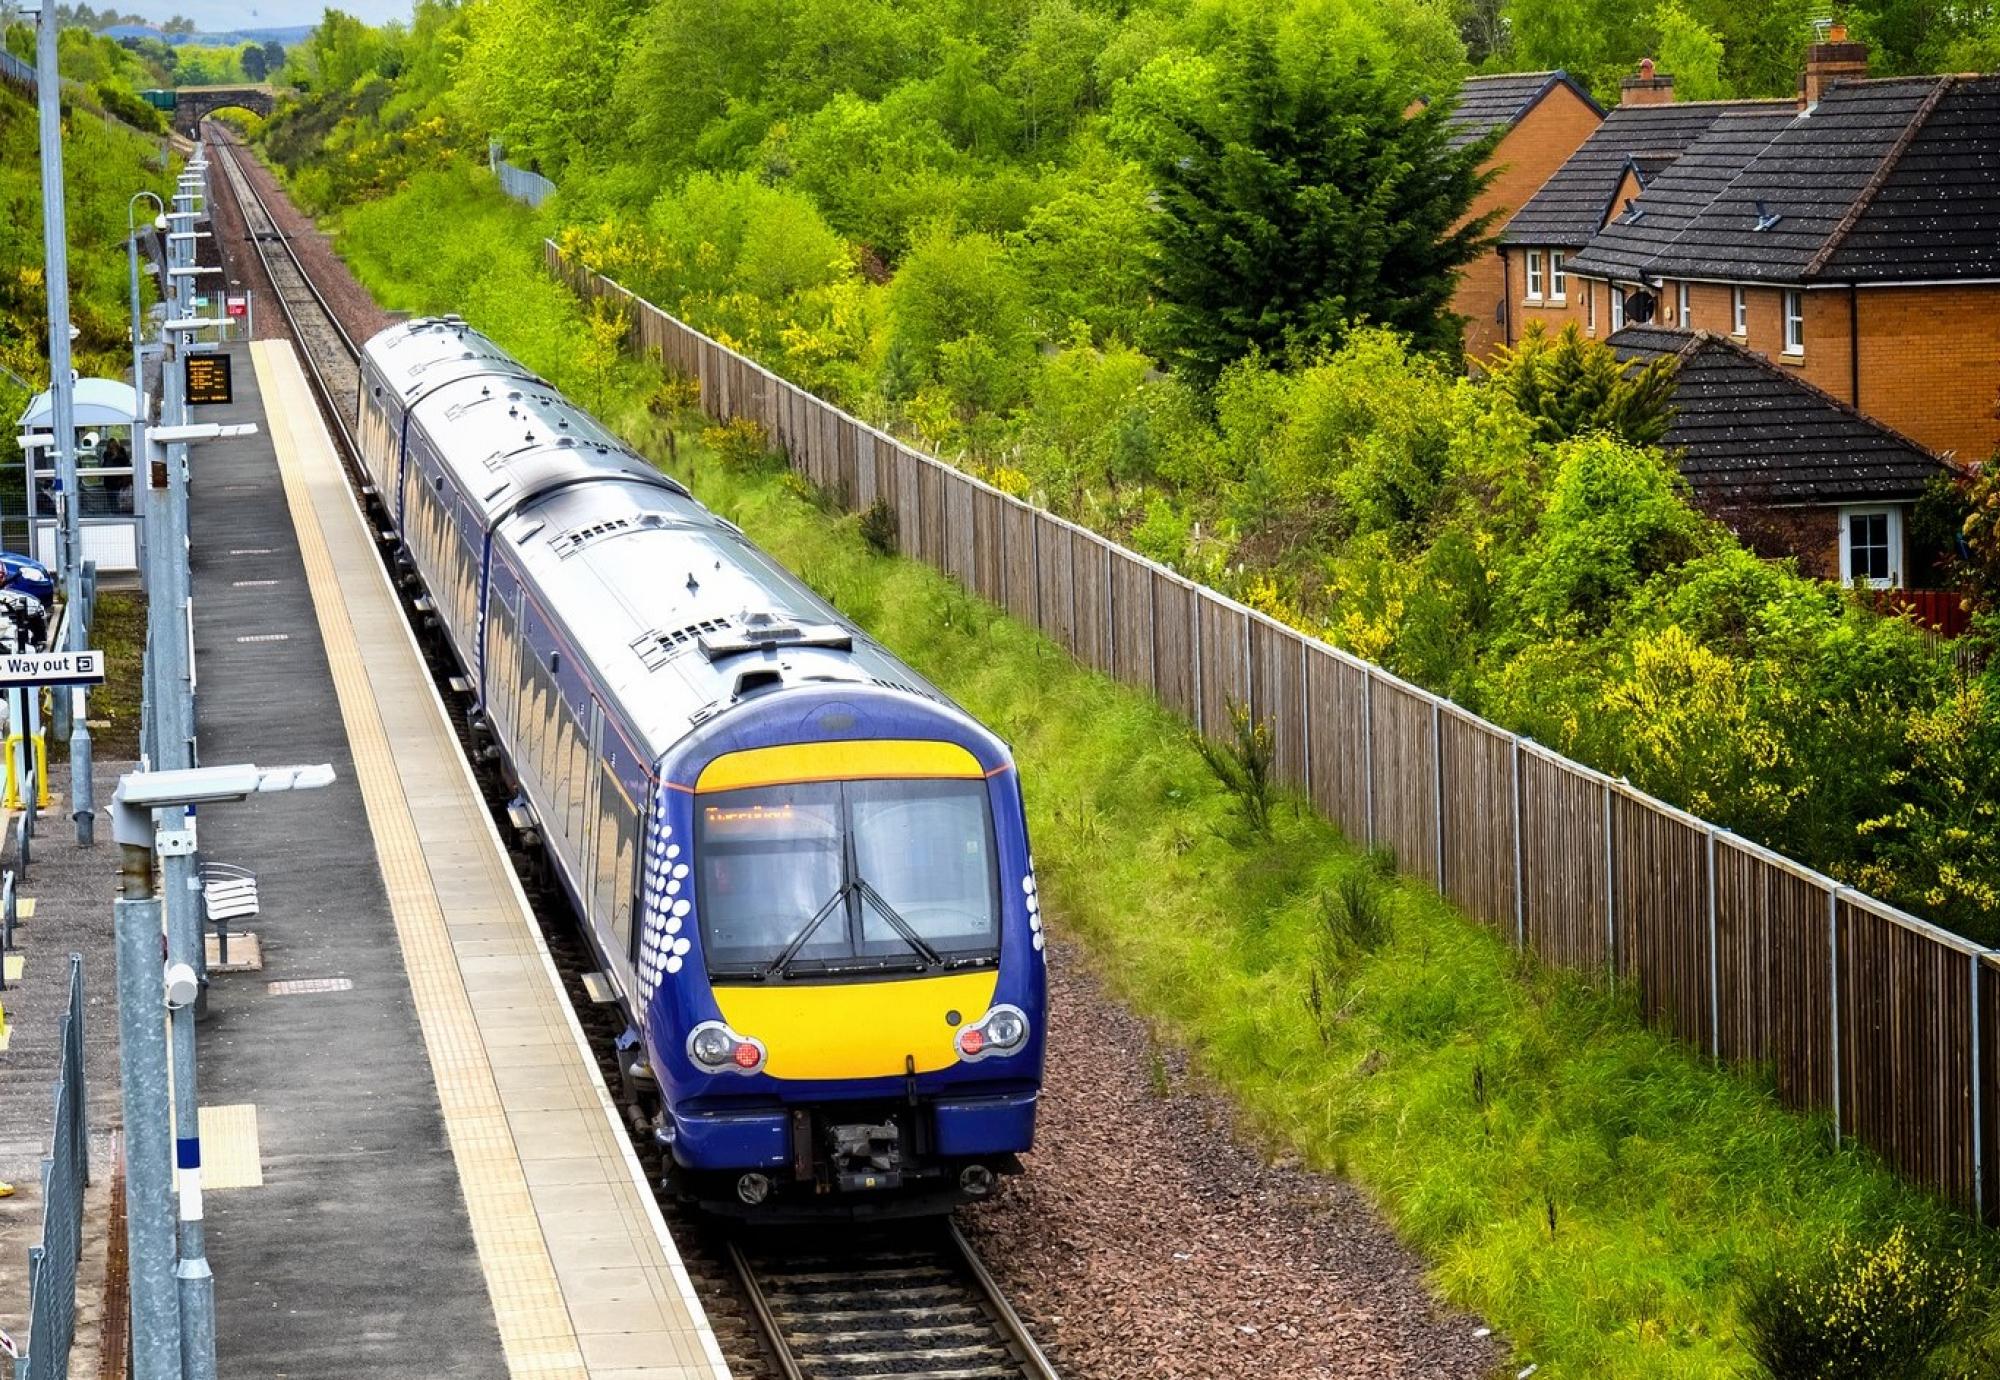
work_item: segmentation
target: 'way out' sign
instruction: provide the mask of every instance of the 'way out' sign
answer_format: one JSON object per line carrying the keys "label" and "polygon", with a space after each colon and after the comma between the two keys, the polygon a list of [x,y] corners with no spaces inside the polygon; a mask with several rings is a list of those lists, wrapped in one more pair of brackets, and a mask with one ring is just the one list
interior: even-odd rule
{"label": "'way out' sign", "polygon": [[75,650],[59,652],[0,654],[0,686],[79,685],[103,684],[106,678],[104,653],[100,650]]}

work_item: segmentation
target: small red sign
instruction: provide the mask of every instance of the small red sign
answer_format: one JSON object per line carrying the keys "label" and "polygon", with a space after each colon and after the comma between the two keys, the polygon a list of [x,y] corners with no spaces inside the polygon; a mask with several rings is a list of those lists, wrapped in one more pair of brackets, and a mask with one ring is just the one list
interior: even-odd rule
{"label": "small red sign", "polygon": [[226,299],[226,312],[228,316],[234,318],[247,316],[247,301],[246,297],[231,296]]}

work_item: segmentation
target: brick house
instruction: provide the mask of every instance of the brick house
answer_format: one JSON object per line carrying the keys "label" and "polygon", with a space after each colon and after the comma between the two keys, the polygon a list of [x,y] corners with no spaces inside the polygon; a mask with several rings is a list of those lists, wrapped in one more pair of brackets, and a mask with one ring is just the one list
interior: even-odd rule
{"label": "brick house", "polygon": [[1628,326],[1607,341],[1628,362],[1670,355],[1678,360],[1670,422],[1661,446],[1674,455],[1701,508],[1729,524],[1752,549],[1765,556],[1795,556],[1807,575],[1884,587],[1904,588],[1926,553],[1911,549],[1909,512],[1926,487],[1948,467],[1938,455],[1808,382],[1803,376],[1721,334],[1648,326]]}
{"label": "brick house", "polygon": [[[1580,84],[1560,70],[1473,77],[1462,83],[1448,121],[1452,129],[1451,146],[1459,150],[1498,130],[1504,131],[1486,163],[1496,173],[1468,210],[1468,220],[1491,215],[1494,227],[1502,226],[1577,150],[1604,119],[1604,111]],[[1461,270],[1451,309],[1465,318],[1465,353],[1472,360],[1487,357],[1504,334],[1506,306],[1502,265],[1497,255],[1483,256]]]}
{"label": "brick house", "polygon": [[[1810,52],[1801,106],[1782,112],[1748,110],[1712,120],[1629,199],[1619,198],[1599,231],[1564,260],[1564,275],[1598,306],[1600,330],[1630,320],[1727,336],[1812,386],[1934,451],[1984,461],[2000,442],[2000,76],[1961,76],[1851,80],[1865,65],[1865,51],[1836,31]],[[1537,196],[1508,226],[1510,245],[1541,234]]]}
{"label": "brick house", "polygon": [[1612,298],[1602,285],[1579,280],[1574,263],[1608,225],[1645,197],[1691,147],[1721,121],[1769,115],[1775,109],[1790,119],[1795,106],[1783,101],[1675,102],[1671,76],[1655,74],[1648,61],[1637,76],[1622,82],[1621,101],[1583,144],[1513,216],[1499,236],[1498,252],[1506,314],[1497,344],[1516,344],[1531,322],[1540,321],[1553,333],[1572,322],[1599,340],[1624,326],[1623,301]]}

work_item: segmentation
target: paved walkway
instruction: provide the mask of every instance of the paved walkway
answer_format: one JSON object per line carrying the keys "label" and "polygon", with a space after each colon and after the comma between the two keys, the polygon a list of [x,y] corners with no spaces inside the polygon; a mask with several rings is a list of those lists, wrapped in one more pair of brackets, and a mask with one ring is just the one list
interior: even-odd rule
{"label": "paved walkway", "polygon": [[[238,409],[267,410],[265,436],[202,451],[194,520],[203,760],[332,761],[341,779],[332,790],[212,812],[202,820],[204,853],[254,868],[263,882],[263,973],[219,978],[201,1057],[208,1161],[234,1189],[215,1184],[208,1200],[226,1374],[587,1377],[591,1380],[704,1380],[727,1373],[596,1070],[378,560],[288,344],[257,342],[237,364]],[[233,421],[228,409],[203,409],[201,420]]]}

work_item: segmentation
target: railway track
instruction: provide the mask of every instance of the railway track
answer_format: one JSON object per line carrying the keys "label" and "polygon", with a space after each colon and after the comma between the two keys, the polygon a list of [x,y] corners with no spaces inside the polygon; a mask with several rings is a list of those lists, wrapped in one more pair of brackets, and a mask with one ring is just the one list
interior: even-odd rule
{"label": "railway track", "polygon": [[[827,1234],[736,1229],[691,1214],[655,1189],[735,1380],[1059,1380],[1056,1372],[969,1243],[951,1222]],[[350,481],[369,505],[378,501],[359,470],[352,406],[359,386],[359,351],[240,165],[230,141],[209,141],[245,221],[249,240],[304,360],[324,414],[335,428]],[[617,1088],[617,1040],[624,1028],[615,1007],[594,1002],[581,979],[595,965],[566,897],[535,854],[518,847],[511,855],[607,1088]],[[392,562],[390,572],[403,590],[402,603],[502,838],[516,837],[505,811],[511,792],[483,750],[488,746],[462,692],[452,689],[458,670],[441,637]],[[665,1172],[658,1145],[635,1129],[631,1142],[656,1187]],[[379,527],[387,527],[385,514],[371,506]]]}

